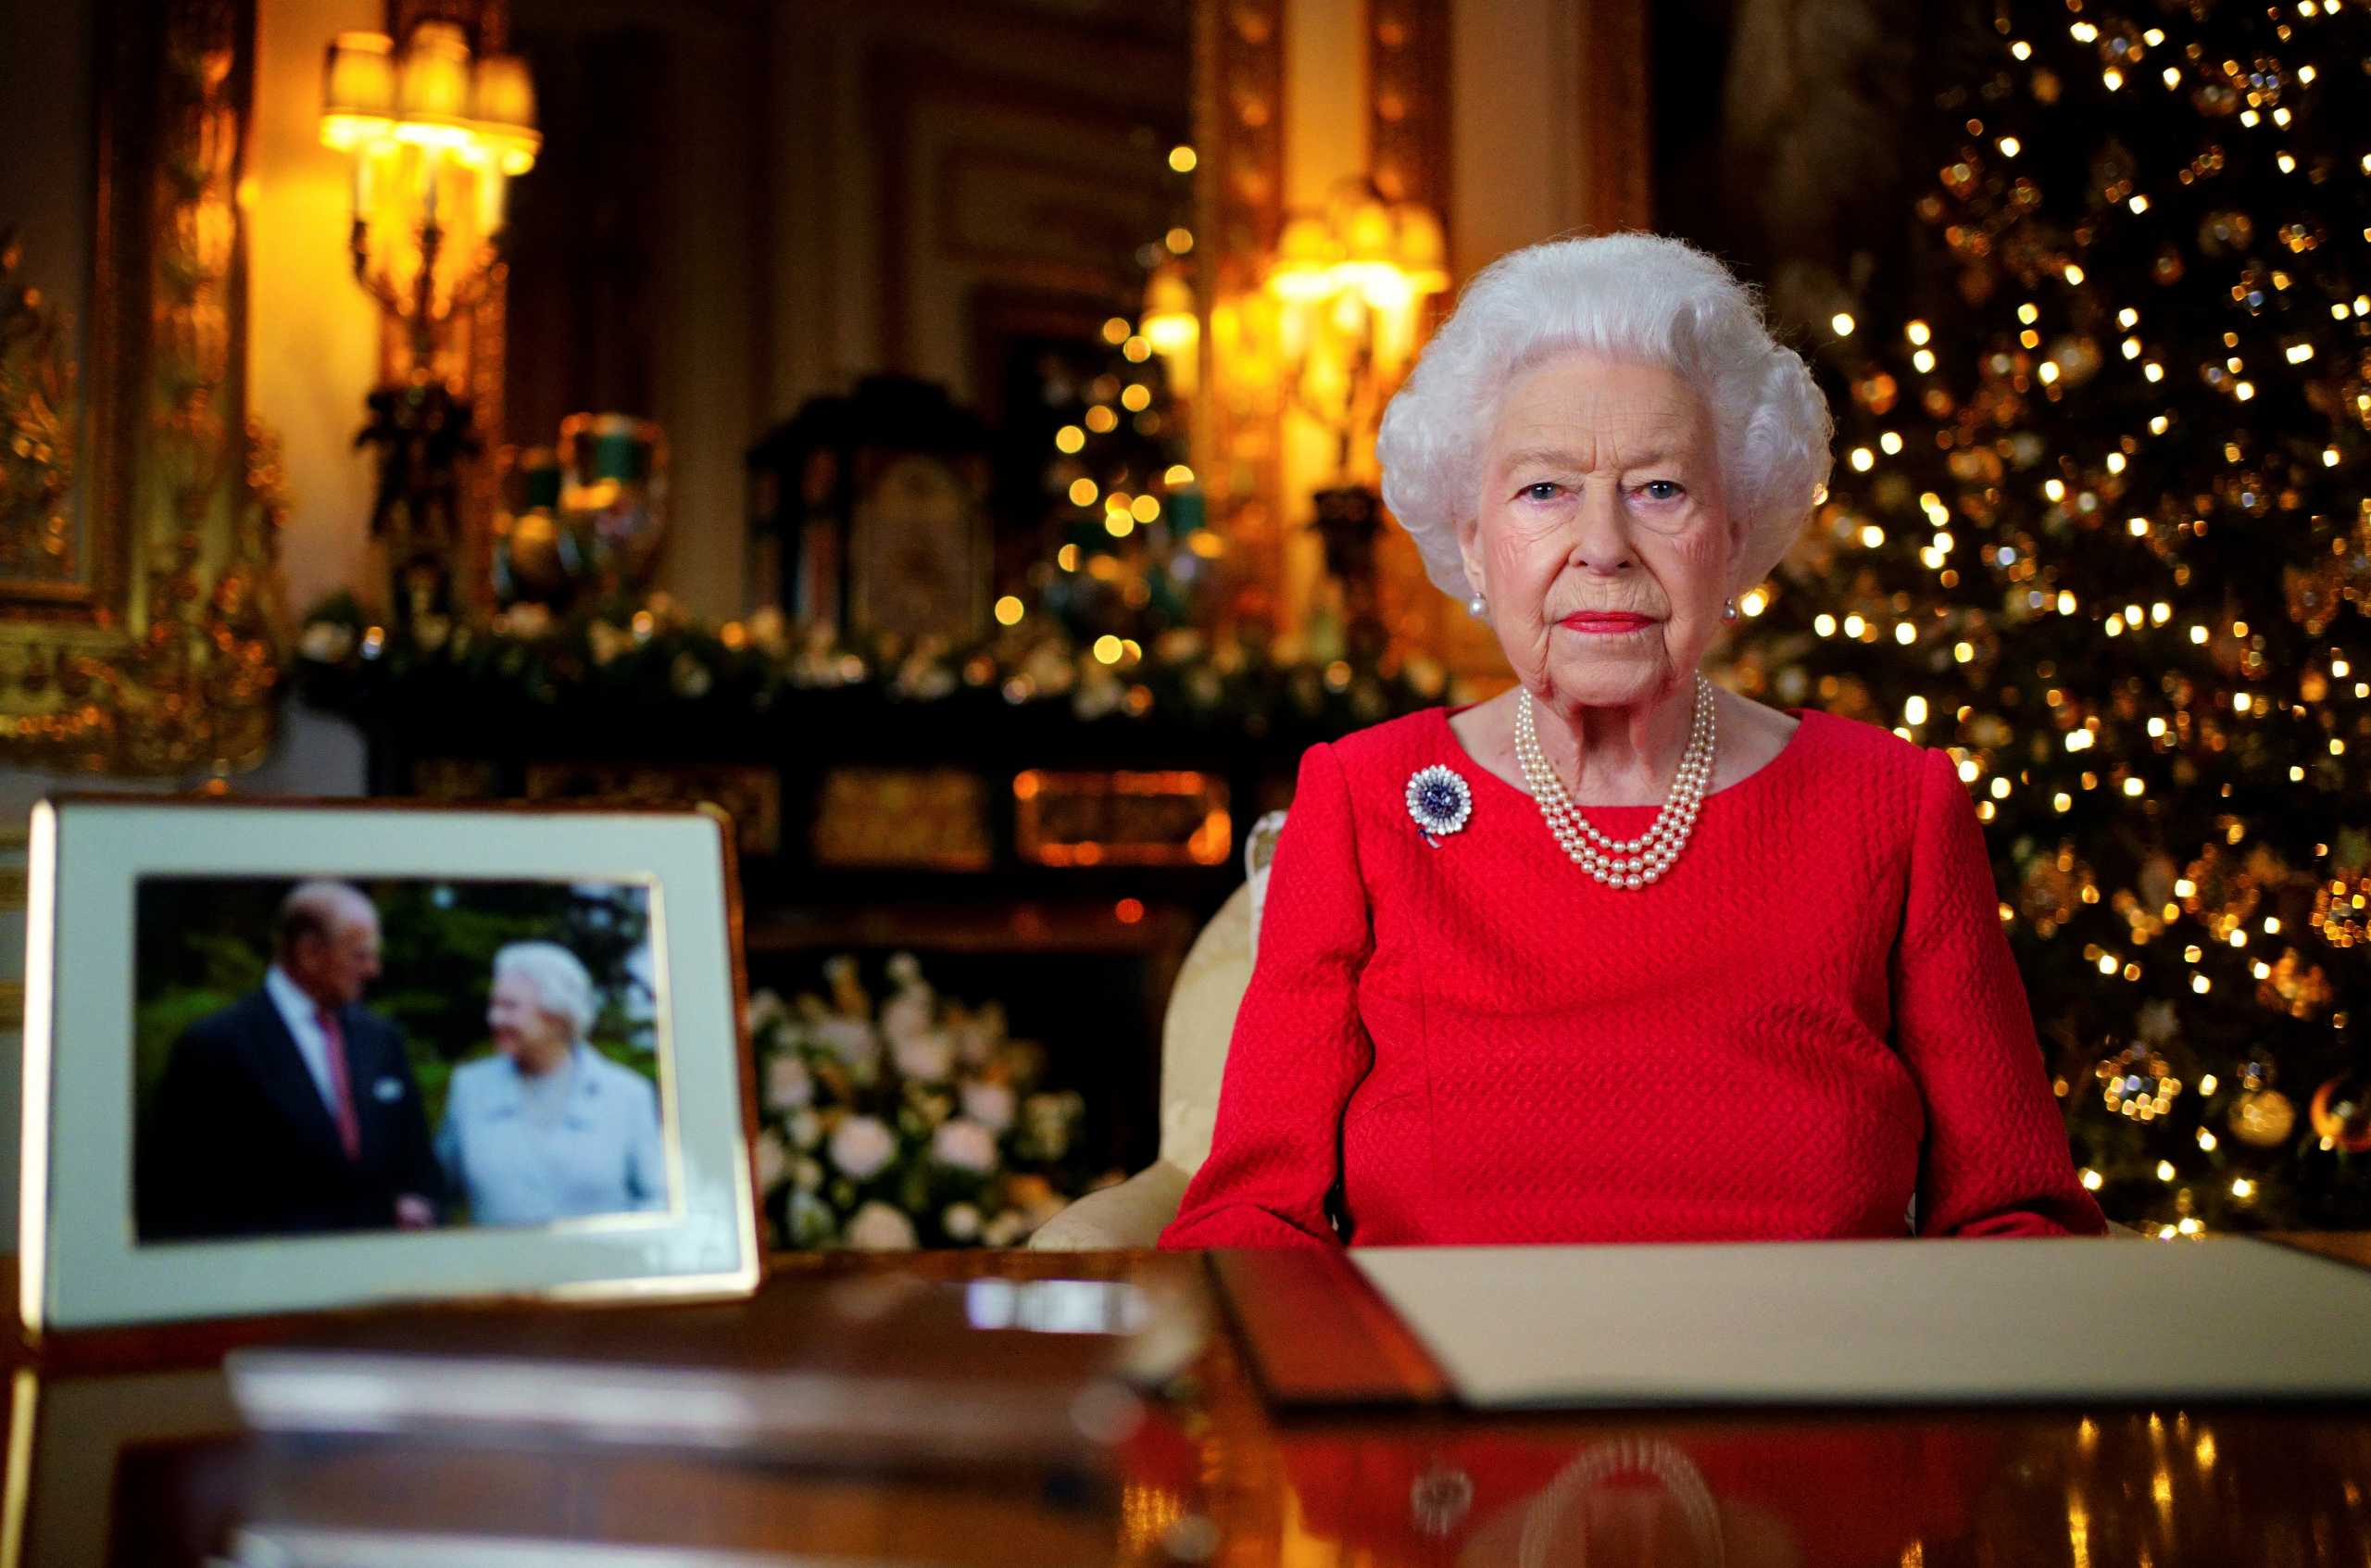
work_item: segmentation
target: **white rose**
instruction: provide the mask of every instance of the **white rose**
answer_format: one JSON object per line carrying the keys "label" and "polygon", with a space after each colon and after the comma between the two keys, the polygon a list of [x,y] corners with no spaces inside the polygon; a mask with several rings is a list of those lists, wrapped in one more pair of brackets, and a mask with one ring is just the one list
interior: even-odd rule
{"label": "white rose", "polygon": [[900,1075],[919,1082],[934,1084],[943,1082],[952,1074],[955,1063],[955,1050],[951,1040],[945,1033],[930,1032],[900,1040],[894,1047],[894,1060]]}
{"label": "white rose", "polygon": [[773,1056],[768,1063],[765,1102],[768,1110],[778,1112],[793,1110],[811,1104],[814,1088],[813,1081],[803,1061],[794,1054]]}
{"label": "white rose", "polygon": [[788,1154],[780,1137],[770,1129],[759,1134],[756,1149],[756,1170],[759,1191],[761,1195],[771,1191],[787,1174]]}
{"label": "white rose", "polygon": [[827,1244],[835,1238],[837,1228],[836,1219],[829,1206],[807,1192],[793,1192],[787,1209],[787,1228],[790,1239],[796,1247],[811,1248]]}
{"label": "white rose", "polygon": [[1009,1248],[1026,1235],[1029,1228],[1027,1220],[1017,1210],[1004,1210],[988,1221],[983,1228],[982,1238],[984,1245],[992,1248]]}
{"label": "white rose", "polygon": [[333,663],[342,661],[354,646],[355,636],[351,627],[338,622],[320,621],[307,624],[300,637],[299,649],[302,656],[316,662]]}
{"label": "white rose", "polygon": [[987,1061],[998,1042],[997,1037],[984,1019],[972,1018],[957,1022],[952,1029],[960,1060],[967,1066],[980,1066]]}
{"label": "white rose", "polygon": [[998,1160],[995,1133],[977,1122],[958,1117],[938,1126],[932,1138],[932,1157],[940,1163],[952,1168],[983,1174],[994,1170]]}
{"label": "white rose", "polygon": [[753,1037],[773,1027],[789,1022],[791,1017],[788,1008],[778,994],[770,989],[760,989],[750,997],[747,1011],[747,1026]]}
{"label": "white rose", "polygon": [[1066,1154],[1070,1143],[1071,1117],[1064,1097],[1050,1092],[1030,1095],[1022,1104],[1022,1116],[1027,1140],[1035,1146],[1040,1158],[1059,1160]]}
{"label": "white rose", "polygon": [[992,1082],[968,1082],[960,1088],[963,1115],[1001,1135],[1012,1125],[1016,1109],[1016,1098],[1010,1086]]}
{"label": "white rose", "polygon": [[822,1123],[820,1115],[811,1109],[803,1109],[796,1112],[786,1120],[785,1126],[796,1147],[803,1150],[812,1150],[822,1137]]}
{"label": "white rose", "polygon": [[935,1007],[928,989],[908,988],[892,997],[881,1009],[880,1028],[882,1035],[894,1043],[900,1043],[922,1035],[930,1030]]}
{"label": "white rose", "polygon": [[976,1237],[981,1231],[983,1221],[978,1208],[969,1203],[959,1202],[948,1206],[942,1213],[941,1225],[946,1235],[954,1240],[968,1241]]}
{"label": "white rose", "polygon": [[837,1167],[857,1181],[868,1180],[884,1168],[896,1154],[897,1141],[893,1132],[875,1118],[856,1115],[841,1122],[832,1134],[829,1143],[830,1158]]}
{"label": "white rose", "polygon": [[860,1250],[885,1251],[914,1249],[918,1237],[910,1220],[902,1212],[882,1202],[871,1201],[861,1206],[846,1226],[842,1239],[850,1247]]}
{"label": "white rose", "polygon": [[861,1072],[867,1070],[877,1060],[880,1047],[878,1037],[871,1024],[861,1020],[843,1017],[827,1017],[814,1022],[812,1028],[815,1037],[852,1069]]}

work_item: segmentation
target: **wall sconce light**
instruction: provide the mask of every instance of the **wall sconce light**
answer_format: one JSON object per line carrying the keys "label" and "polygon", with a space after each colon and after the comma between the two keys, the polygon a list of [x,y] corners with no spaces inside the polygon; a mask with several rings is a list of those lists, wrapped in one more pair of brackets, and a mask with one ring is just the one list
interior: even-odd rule
{"label": "wall sconce light", "polygon": [[1190,400],[1197,391],[1201,328],[1190,270],[1185,260],[1173,256],[1160,263],[1148,276],[1139,330],[1163,362],[1170,389],[1178,398]]}
{"label": "wall sconce light", "polygon": [[[323,144],[348,153],[354,160],[354,203],[350,243],[356,277],[390,316],[408,326],[416,370],[429,368],[442,323],[474,302],[497,257],[496,243],[506,222],[508,181],[533,169],[540,145],[532,81],[522,59],[504,54],[474,58],[463,30],[451,22],[425,21],[415,27],[399,54],[385,33],[341,33],[328,50],[320,134]],[[418,255],[383,255],[390,233],[414,239]]]}
{"label": "wall sconce light", "polygon": [[1344,646],[1352,658],[1368,661],[1380,655],[1386,641],[1379,607],[1374,552],[1383,513],[1381,498],[1353,466],[1354,457],[1369,462],[1384,405],[1406,373],[1418,345],[1424,300],[1449,287],[1444,234],[1438,217],[1420,203],[1386,201],[1369,180],[1360,176],[1336,186],[1323,209],[1288,215],[1264,283],[1277,306],[1277,343],[1290,402],[1335,437],[1334,483],[1314,494],[1315,530],[1323,542],[1326,572],[1341,585]]}
{"label": "wall sconce light", "polygon": [[460,464],[479,451],[471,403],[451,370],[440,373],[436,358],[448,323],[477,307],[498,271],[509,180],[532,170],[540,148],[533,83],[523,60],[509,55],[473,56],[466,31],[453,22],[431,20],[415,25],[400,49],[383,32],[343,32],[328,46],[319,132],[322,144],[350,156],[353,163],[353,207],[349,242],[355,278],[408,339],[409,374],[370,394],[370,418],[356,444],[377,448],[379,467],[370,531],[387,542],[395,615],[407,621],[451,608],[455,546],[462,535]]}
{"label": "wall sconce light", "polygon": [[1323,209],[1288,216],[1265,282],[1279,304],[1280,344],[1288,386],[1296,405],[1336,436],[1336,470],[1348,483],[1354,448],[1372,437],[1385,402],[1415,353],[1423,300],[1449,287],[1444,234],[1438,217],[1419,203],[1387,201],[1362,176],[1338,185]]}

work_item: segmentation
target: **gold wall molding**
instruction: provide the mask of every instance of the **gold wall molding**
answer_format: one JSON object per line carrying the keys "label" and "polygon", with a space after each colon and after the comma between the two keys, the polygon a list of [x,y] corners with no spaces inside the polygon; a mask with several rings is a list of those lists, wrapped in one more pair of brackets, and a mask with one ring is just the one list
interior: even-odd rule
{"label": "gold wall molding", "polygon": [[[1448,0],[1367,0],[1364,18],[1371,174],[1377,189],[1387,200],[1420,203],[1442,220],[1445,235],[1450,232],[1450,7]],[[1434,654],[1471,637],[1472,620],[1432,584],[1413,542],[1397,526],[1386,526],[1377,535],[1375,556],[1377,608],[1397,655],[1413,651]],[[1450,306],[1455,295],[1446,290],[1422,301],[1417,342],[1427,340]],[[1455,278],[1456,255],[1448,257]]]}
{"label": "gold wall molding", "polygon": [[1449,0],[1368,0],[1365,33],[1367,52],[1371,172],[1378,190],[1387,200],[1421,202],[1446,221],[1449,202],[1449,79],[1450,19]]}
{"label": "gold wall molding", "polygon": [[72,422],[75,369],[63,345],[69,325],[32,289],[18,281],[22,251],[12,234],[0,233],[0,583],[42,586],[72,579],[75,540],[69,510],[77,440]]}
{"label": "gold wall molding", "polygon": [[[59,432],[45,463],[18,446],[42,420],[34,402],[71,397],[72,366],[10,380],[0,419],[10,432],[6,494],[12,504],[48,494],[61,470],[80,490],[81,539],[70,501],[61,498],[60,548],[31,523],[40,570],[27,572],[21,549],[0,582],[0,761],[140,775],[228,770],[259,761],[271,738],[281,623],[276,543],[285,514],[276,445],[245,410],[245,281],[243,226],[234,194],[245,148],[254,69],[254,0],[121,0],[98,27],[98,169],[83,410],[51,408]],[[27,344],[64,339],[63,324],[26,318]],[[7,518],[11,547],[26,541],[23,510]]]}
{"label": "gold wall molding", "polygon": [[1285,546],[1280,515],[1282,382],[1273,306],[1263,288],[1263,272],[1284,221],[1286,86],[1284,0],[1199,0],[1195,11],[1194,142],[1200,161],[1197,194],[1198,290],[1207,302],[1202,394],[1195,417],[1194,464],[1228,550],[1225,570],[1228,620],[1275,620]]}

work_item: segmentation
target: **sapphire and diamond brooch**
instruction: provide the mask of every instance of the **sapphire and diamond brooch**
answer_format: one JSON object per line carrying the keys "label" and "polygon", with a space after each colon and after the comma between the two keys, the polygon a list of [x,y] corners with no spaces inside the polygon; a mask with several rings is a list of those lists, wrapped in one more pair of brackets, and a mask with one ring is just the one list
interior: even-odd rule
{"label": "sapphire and diamond brooch", "polygon": [[1405,796],[1408,812],[1426,840],[1437,848],[1441,837],[1461,831],[1472,814],[1472,797],[1469,786],[1461,775],[1445,765],[1434,764],[1419,771],[1408,780]]}

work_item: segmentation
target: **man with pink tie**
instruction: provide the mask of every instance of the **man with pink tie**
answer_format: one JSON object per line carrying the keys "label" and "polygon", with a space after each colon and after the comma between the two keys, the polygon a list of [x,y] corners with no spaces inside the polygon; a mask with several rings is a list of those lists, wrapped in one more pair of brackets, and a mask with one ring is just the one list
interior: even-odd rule
{"label": "man with pink tie", "polygon": [[260,987],[187,1028],[172,1048],[135,1157],[134,1197],[141,1241],[428,1226],[438,1220],[443,1185],[400,1031],[358,1006],[365,988],[380,971],[380,928],[375,907],[346,884],[315,880],[293,888],[279,909],[273,962]]}

